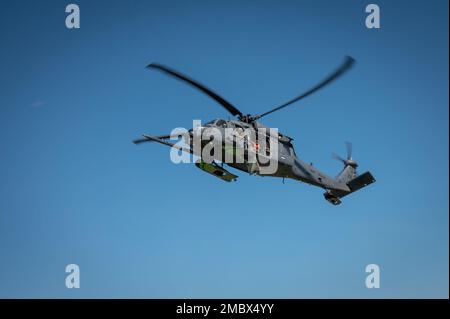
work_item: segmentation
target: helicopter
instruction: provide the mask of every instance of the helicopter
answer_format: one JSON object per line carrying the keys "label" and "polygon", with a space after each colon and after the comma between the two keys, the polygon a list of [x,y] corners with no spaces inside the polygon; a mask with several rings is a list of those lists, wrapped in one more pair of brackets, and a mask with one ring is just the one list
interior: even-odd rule
{"label": "helicopter", "polygon": [[[214,91],[195,80],[175,70],[161,64],[155,63],[148,64],[147,68],[157,70],[175,78],[199,90],[214,100],[228,111],[231,115],[236,117],[235,121],[218,118],[189,130],[182,136],[184,143],[173,143],[168,140],[176,138],[172,134],[156,136],[145,134],[140,138],[133,141],[136,145],[146,142],[156,142],[199,157],[194,166],[226,182],[235,181],[239,177],[224,168],[224,164],[241,171],[254,175],[277,177],[283,179],[288,178],[316,186],[325,189],[324,198],[333,205],[340,205],[342,198],[373,183],[375,179],[369,171],[359,175],[357,171],[358,164],[352,157],[352,143],[346,142],[347,155],[345,159],[333,153],[333,157],[343,163],[343,168],[336,178],[331,177],[309,164],[303,161],[297,156],[292,142],[292,138],[265,126],[258,120],[303,99],[326,86],[348,71],[356,63],[352,57],[346,56],[343,63],[333,72],[317,84],[302,94],[264,113],[257,115],[245,114]],[[207,152],[210,156],[206,160],[204,151],[213,141],[209,138],[202,138],[206,135],[210,137],[213,129],[226,137],[218,140],[219,149]],[[231,151],[232,160],[223,161]],[[275,163],[268,171],[268,162]],[[195,145],[196,139],[201,141]]]}

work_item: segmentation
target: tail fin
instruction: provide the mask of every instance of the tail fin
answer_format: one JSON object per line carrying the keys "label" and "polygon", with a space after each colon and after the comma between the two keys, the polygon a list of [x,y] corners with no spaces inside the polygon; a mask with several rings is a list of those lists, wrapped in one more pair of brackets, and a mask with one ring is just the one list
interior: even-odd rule
{"label": "tail fin", "polygon": [[346,142],[347,155],[346,159],[345,159],[334,153],[333,153],[332,157],[340,161],[344,164],[344,168],[339,174],[336,179],[340,182],[346,183],[353,179],[357,177],[357,174],[356,169],[358,165],[352,158],[352,145],[350,142]]}
{"label": "tail fin", "polygon": [[339,182],[347,183],[358,176],[357,175],[356,169],[357,165],[355,162],[355,165],[352,165],[348,164],[344,166],[344,168],[339,174],[336,178]]}

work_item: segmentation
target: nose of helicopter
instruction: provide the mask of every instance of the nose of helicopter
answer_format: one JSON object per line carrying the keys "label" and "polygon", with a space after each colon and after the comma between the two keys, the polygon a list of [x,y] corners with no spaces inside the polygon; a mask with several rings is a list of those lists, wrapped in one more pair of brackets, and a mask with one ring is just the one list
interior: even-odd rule
{"label": "nose of helicopter", "polygon": [[188,131],[191,141],[202,141],[207,140],[209,141],[214,140],[214,142],[221,142],[222,140],[222,133],[217,128],[208,126],[196,126]]}

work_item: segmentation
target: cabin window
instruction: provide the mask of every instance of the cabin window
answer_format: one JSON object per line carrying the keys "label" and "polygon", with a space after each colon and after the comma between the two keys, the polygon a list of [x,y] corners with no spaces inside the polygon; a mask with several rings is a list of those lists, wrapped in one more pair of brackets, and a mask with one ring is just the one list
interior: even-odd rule
{"label": "cabin window", "polygon": [[266,149],[265,150],[266,156],[270,156],[270,137],[268,134],[266,137],[266,147],[265,145]]}

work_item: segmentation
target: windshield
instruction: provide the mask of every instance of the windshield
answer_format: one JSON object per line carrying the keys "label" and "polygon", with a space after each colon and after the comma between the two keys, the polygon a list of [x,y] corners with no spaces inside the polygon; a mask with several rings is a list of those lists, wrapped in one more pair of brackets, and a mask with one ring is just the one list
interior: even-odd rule
{"label": "windshield", "polygon": [[217,127],[218,126],[226,127],[227,126],[226,121],[222,120],[218,120],[216,123]]}
{"label": "windshield", "polygon": [[205,124],[204,126],[206,127],[210,127],[214,125],[214,124],[217,120],[216,119],[211,121],[210,121]]}

